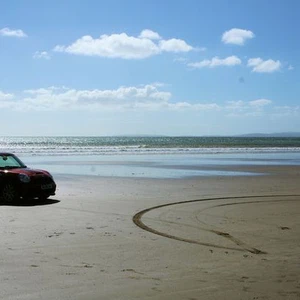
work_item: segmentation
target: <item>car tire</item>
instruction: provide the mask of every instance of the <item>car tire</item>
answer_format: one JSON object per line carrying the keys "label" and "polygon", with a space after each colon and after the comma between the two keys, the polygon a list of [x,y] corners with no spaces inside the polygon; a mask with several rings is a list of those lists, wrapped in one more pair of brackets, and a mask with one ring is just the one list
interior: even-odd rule
{"label": "car tire", "polygon": [[4,184],[3,188],[2,186],[1,198],[3,202],[8,204],[12,203],[18,199],[18,193],[16,188],[13,184],[9,183],[5,184]]}

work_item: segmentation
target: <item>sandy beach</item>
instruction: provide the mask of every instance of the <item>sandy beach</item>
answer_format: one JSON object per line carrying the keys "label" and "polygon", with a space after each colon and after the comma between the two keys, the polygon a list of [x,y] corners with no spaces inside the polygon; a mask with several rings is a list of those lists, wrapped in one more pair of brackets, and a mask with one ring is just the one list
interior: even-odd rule
{"label": "sandy beach", "polygon": [[300,38],[300,0],[185,1],[161,0],[88,0],[39,1],[35,0],[0,0],[0,227],[0,300],[300,300]]}
{"label": "sandy beach", "polygon": [[300,187],[299,182],[300,166],[222,166],[222,168],[264,174],[257,176],[205,176],[180,179],[160,179],[59,175],[55,178],[58,185],[57,195],[44,203],[33,202],[13,205],[1,205],[1,278],[0,299],[12,299],[165,299],[191,300],[202,299],[300,299],[300,238]]}

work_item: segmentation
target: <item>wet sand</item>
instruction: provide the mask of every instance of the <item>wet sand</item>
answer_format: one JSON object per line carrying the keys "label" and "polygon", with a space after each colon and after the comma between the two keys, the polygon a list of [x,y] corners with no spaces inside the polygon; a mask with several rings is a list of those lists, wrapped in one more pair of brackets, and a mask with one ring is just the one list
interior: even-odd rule
{"label": "wet sand", "polygon": [[56,177],[58,188],[57,195],[44,203],[31,202],[7,206],[1,205],[0,220],[2,229],[0,258],[1,262],[0,299],[7,299],[190,299],[300,299],[300,217],[300,166],[223,166],[224,169],[265,173],[260,176],[220,176],[177,179],[115,178],[62,175]]}

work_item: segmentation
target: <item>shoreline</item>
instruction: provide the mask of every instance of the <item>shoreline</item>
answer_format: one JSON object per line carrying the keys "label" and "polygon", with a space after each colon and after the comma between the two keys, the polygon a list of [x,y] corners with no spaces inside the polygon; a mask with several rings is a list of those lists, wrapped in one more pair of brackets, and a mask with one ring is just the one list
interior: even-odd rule
{"label": "shoreline", "polygon": [[300,165],[300,153],[271,154],[268,155],[260,153],[255,155],[244,154],[236,155],[229,154],[207,155],[187,155],[183,154],[175,155],[126,155],[96,156],[72,156],[50,157],[27,157],[21,158],[26,164],[35,168],[45,169],[54,175],[58,174],[89,175],[104,177],[155,178],[165,179],[170,178],[181,178],[199,176],[203,177],[208,176],[243,176],[260,175],[264,173],[261,169],[265,167],[270,170],[279,166],[295,166]]}

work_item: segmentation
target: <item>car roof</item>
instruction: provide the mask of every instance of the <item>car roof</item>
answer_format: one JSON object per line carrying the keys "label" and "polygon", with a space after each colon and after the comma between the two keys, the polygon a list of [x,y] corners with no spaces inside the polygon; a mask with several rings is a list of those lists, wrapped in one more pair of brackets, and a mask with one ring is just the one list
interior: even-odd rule
{"label": "car roof", "polygon": [[4,156],[15,155],[13,153],[5,152],[0,152],[1,157],[2,156]]}

